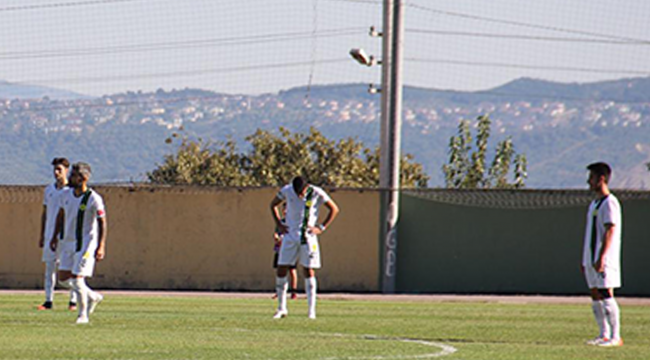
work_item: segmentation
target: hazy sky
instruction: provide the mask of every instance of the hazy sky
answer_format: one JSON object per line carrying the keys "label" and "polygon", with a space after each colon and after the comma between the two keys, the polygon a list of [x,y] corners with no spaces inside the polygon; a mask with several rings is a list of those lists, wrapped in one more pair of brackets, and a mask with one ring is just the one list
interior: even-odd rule
{"label": "hazy sky", "polygon": [[[381,0],[47,0],[3,0],[0,8],[0,80],[57,87],[92,95],[99,95],[129,90],[148,90],[192,87],[231,93],[263,93],[302,85],[350,82],[379,82],[380,68],[360,67],[347,56],[350,47],[364,47],[369,53],[380,54],[381,39],[368,37],[367,30],[372,24],[381,29]],[[452,0],[406,0],[405,80],[406,84],[426,87],[465,90],[487,89],[523,76],[566,82],[584,82],[650,75],[650,1],[644,0]]]}

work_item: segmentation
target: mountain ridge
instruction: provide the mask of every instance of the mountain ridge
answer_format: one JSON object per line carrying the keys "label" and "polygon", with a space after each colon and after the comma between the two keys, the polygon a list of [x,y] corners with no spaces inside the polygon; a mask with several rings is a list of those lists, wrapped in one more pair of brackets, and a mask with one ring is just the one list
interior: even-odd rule
{"label": "mountain ridge", "polygon": [[[9,155],[0,160],[0,183],[43,183],[49,180],[49,160],[56,155],[90,161],[97,170],[95,180],[101,182],[140,180],[176,148],[163,142],[170,134],[181,132],[188,137],[209,140],[235,139],[241,152],[247,148],[244,138],[258,129],[276,131],[280,125],[294,131],[307,131],[311,125],[333,140],[353,136],[373,148],[379,139],[380,96],[368,93],[365,84],[334,84],[295,88],[259,95],[225,94],[203,89],[160,90],[153,92],[127,92],[92,98],[61,100],[51,98],[17,101],[9,100],[0,101],[0,150]],[[410,87],[404,88],[403,153],[412,153],[432,177],[431,187],[444,185],[441,168],[446,161],[449,138],[456,133],[458,121],[475,119],[479,115],[489,114],[493,121],[492,147],[499,140],[511,137],[518,152],[526,154],[529,160],[530,177],[527,185],[535,188],[584,187],[584,166],[590,162],[603,160],[612,163],[615,169],[614,183],[633,188],[649,188],[648,172],[643,172],[645,162],[650,161],[650,90],[650,78],[635,78],[583,84],[566,84],[522,78],[482,92],[468,92]],[[23,170],[15,164],[27,164]]]}
{"label": "mountain ridge", "polygon": [[31,99],[39,99],[46,97],[57,100],[70,100],[92,98],[89,96],[80,94],[72,91],[37,85],[16,84],[0,79],[0,99],[7,99],[11,100],[16,99],[24,100]]}

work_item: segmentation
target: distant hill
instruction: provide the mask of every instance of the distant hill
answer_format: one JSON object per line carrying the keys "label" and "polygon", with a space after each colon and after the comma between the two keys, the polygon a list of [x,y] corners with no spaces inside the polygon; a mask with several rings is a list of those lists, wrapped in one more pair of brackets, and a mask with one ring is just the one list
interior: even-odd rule
{"label": "distant hill", "polygon": [[[166,137],[179,132],[186,136],[216,141],[233,138],[244,151],[244,138],[258,129],[276,131],[280,125],[294,131],[307,131],[312,125],[334,140],[352,136],[370,146],[376,146],[379,138],[380,96],[367,93],[367,84],[340,84],[294,88],[276,93],[251,96],[224,94],[198,89],[111,94],[98,98],[78,98],[64,101],[53,97],[0,103],[0,184],[45,183],[50,179],[49,160],[55,156],[67,156],[74,160],[86,160],[95,166],[95,182],[140,180],[178,146],[165,144]],[[650,78],[635,78],[585,84],[564,84],[532,79],[519,79],[487,91],[466,92],[408,87],[404,89],[403,152],[413,154],[432,177],[431,186],[444,186],[441,167],[446,162],[449,138],[456,133],[458,121],[488,114],[493,121],[492,143],[511,136],[517,151],[527,154],[529,165],[528,187],[536,188],[585,188],[585,165],[593,161],[609,161],[615,168],[613,186],[650,189],[650,174],[644,164],[650,161]]]}
{"label": "distant hill", "polygon": [[89,98],[88,96],[83,95],[70,91],[40,86],[19,84],[14,84],[6,81],[0,80],[0,99],[19,99],[23,100],[28,99],[42,99],[44,96],[54,100],[71,100]]}
{"label": "distant hill", "polygon": [[583,84],[579,83],[572,83],[566,84],[528,78],[522,78],[485,92],[488,93],[497,93],[518,94],[522,97],[528,95],[550,99],[565,99],[569,101],[574,99],[579,100],[588,99],[594,101],[642,102],[650,102],[650,77],[643,78],[634,78]]}

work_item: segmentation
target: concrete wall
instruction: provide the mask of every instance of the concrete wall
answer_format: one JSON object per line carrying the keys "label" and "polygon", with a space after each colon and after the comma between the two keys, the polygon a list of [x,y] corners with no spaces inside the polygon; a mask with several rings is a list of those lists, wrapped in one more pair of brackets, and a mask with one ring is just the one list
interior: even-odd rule
{"label": "concrete wall", "polygon": [[[273,246],[272,234],[274,227],[268,205],[278,189],[250,189],[114,187],[98,187],[106,202],[109,225],[106,260],[98,264],[91,284],[99,288],[142,289],[265,290],[274,289],[274,274],[272,268]],[[378,289],[378,193],[340,190],[330,193],[341,209],[341,215],[321,238],[323,268],[319,273],[319,288],[325,291],[374,291]],[[34,187],[2,187],[0,191],[0,288],[39,288],[42,283],[41,251],[37,246],[40,224],[42,189]]]}
{"label": "concrete wall", "polygon": [[[429,200],[414,196],[402,195],[401,216],[399,231],[397,289],[402,292],[454,293],[579,294],[585,294],[586,286],[580,268],[587,205],[540,209],[506,209],[448,204]],[[650,238],[647,219],[650,214],[650,200],[622,200],[623,214],[623,287],[617,294],[650,296],[650,262],[646,259],[650,253]]]}
{"label": "concrete wall", "polygon": [[[99,288],[140,289],[269,290],[274,288],[274,274],[271,267],[273,225],[268,206],[277,189],[245,189],[134,187],[98,187],[107,204],[109,226],[107,259],[99,264],[91,284]],[[579,270],[586,205],[516,209],[459,205],[402,194],[399,232],[397,290],[409,293],[472,293],[583,294],[586,286]],[[379,192],[339,190],[330,193],[342,210],[340,216],[321,238],[323,268],[319,273],[319,288],[324,291],[379,291]],[[0,187],[0,288],[38,288],[42,286],[41,250],[37,246],[42,196],[41,187]],[[650,251],[647,217],[650,213],[650,193],[643,199],[623,199],[623,287],[618,294],[650,296],[650,263],[646,259]],[[444,191],[439,193],[452,199],[464,194]],[[572,198],[559,190],[550,194],[561,199]],[[501,194],[490,192],[483,195],[503,200]],[[514,194],[517,201],[536,194]]]}

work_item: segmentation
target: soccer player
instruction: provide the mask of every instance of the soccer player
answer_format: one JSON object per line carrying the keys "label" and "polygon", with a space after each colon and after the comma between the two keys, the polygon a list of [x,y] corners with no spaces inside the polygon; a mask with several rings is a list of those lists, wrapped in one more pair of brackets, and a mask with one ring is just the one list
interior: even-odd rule
{"label": "soccer player", "polygon": [[60,245],[61,258],[59,268],[59,281],[62,286],[72,289],[77,293],[79,313],[76,324],[85,324],[89,322],[89,314],[93,313],[96,307],[103,299],[102,295],[92,290],[85,282],[85,278],[92,276],[95,263],[104,259],[107,230],[107,226],[104,203],[102,197],[93,190],[89,188],[87,183],[91,175],[91,169],[88,164],[79,162],[73,165],[70,177],[70,189],[63,193],[60,199],[60,206],[55,233],[51,241],[51,248],[56,251],[60,231],[64,228],[64,235]]}
{"label": "soccer player", "polygon": [[[317,281],[315,275],[315,270],[321,267],[319,246],[317,236],[323,233],[338,215],[339,209],[337,205],[324,190],[308,183],[304,177],[298,176],[293,179],[291,184],[284,186],[271,202],[272,215],[278,229],[283,235],[283,239],[279,254],[276,282],[276,291],[278,299],[278,309],[273,318],[279,319],[288,316],[287,301],[287,295],[288,281],[286,276],[289,268],[299,260],[304,270],[305,284],[308,306],[308,316],[311,320],[316,318],[316,303]],[[322,224],[317,224],[319,209],[324,204],[329,211],[325,220]],[[286,213],[285,224],[281,220],[281,215],[279,207],[282,203],[286,203]]]}
{"label": "soccer player", "polygon": [[[45,187],[44,194],[43,207],[41,219],[41,230],[40,234],[39,247],[43,249],[42,254],[42,261],[45,265],[44,287],[45,293],[45,301],[42,305],[38,306],[38,310],[50,310],[53,306],[53,301],[54,291],[56,284],[56,274],[58,261],[57,252],[50,250],[50,241],[54,232],[57,213],[59,208],[58,203],[60,195],[68,188],[68,178],[69,161],[65,158],[54,158],[51,164],[53,167],[53,174],[56,182]],[[76,310],[76,295],[74,291],[70,291],[69,310]]]}
{"label": "soccer player", "polygon": [[600,162],[591,164],[587,168],[589,172],[588,182],[590,190],[594,192],[597,197],[589,206],[583,249],[582,270],[591,293],[592,305],[593,312],[600,331],[599,336],[587,342],[588,344],[606,347],[623,346],[623,341],[620,335],[620,312],[619,307],[614,297],[614,288],[621,287],[621,270],[620,263],[622,222],[621,207],[619,201],[610,191],[608,185],[612,171],[608,164]]}

